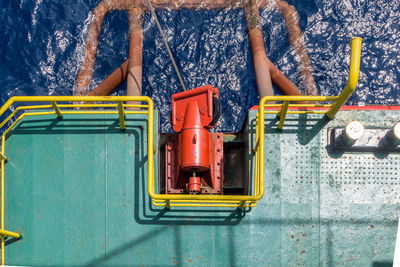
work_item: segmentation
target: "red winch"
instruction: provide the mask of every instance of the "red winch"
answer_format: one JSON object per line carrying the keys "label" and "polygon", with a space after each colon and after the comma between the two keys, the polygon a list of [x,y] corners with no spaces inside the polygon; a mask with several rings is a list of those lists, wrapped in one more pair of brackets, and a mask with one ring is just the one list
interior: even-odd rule
{"label": "red winch", "polygon": [[173,128],[177,133],[166,135],[166,193],[171,194],[223,194],[222,186],[223,184],[223,133],[210,133],[208,130],[214,127],[220,116],[221,112],[219,100],[219,90],[208,85],[172,95],[172,106],[171,121]]}

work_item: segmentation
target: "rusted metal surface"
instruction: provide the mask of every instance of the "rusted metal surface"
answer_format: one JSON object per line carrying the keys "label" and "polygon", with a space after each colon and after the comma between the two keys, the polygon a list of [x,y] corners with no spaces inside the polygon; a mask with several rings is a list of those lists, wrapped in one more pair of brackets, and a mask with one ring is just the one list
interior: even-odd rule
{"label": "rusted metal surface", "polygon": [[142,17],[143,13],[142,9],[134,8],[129,10],[129,27],[130,31],[129,48],[129,59],[127,81],[127,96],[140,96],[142,92],[142,54],[143,36]]}
{"label": "rusted metal surface", "polygon": [[306,44],[302,33],[299,26],[299,18],[297,13],[294,7],[290,5],[286,2],[281,0],[275,0],[277,8],[283,16],[286,24],[286,27],[290,44],[294,48],[295,52],[299,57],[297,61],[298,70],[301,75],[301,84],[305,91],[307,95],[318,95],[318,91],[313,77],[313,70],[308,56]]}
{"label": "rusted metal surface", "polygon": [[262,34],[258,7],[253,5],[253,6],[246,8],[246,17],[248,26],[250,43],[253,59],[258,91],[260,98],[269,95],[274,95],[271,79],[278,88],[284,93],[288,95],[302,95],[301,91],[287,78],[284,75],[267,57],[266,54]]}
{"label": "rusted metal surface", "polygon": [[223,133],[209,133],[208,130],[214,127],[213,120],[214,121],[216,110],[213,104],[213,98],[218,99],[219,95],[218,89],[209,85],[201,87],[172,95],[172,104],[171,123],[179,138],[174,137],[174,134],[167,135],[166,146],[166,193],[212,194],[222,194],[223,176],[223,166],[222,162],[223,152]]}
{"label": "rusted metal surface", "polygon": [[[147,0],[134,0],[130,1],[118,0],[103,0],[94,10],[93,15],[93,19],[90,25],[86,42],[86,49],[83,63],[77,78],[77,95],[87,95],[89,82],[92,78],[98,43],[98,38],[101,31],[101,25],[105,15],[114,10],[128,10],[130,19],[129,65],[128,86],[127,95],[136,95],[141,94],[142,72],[142,12],[149,12],[149,6]],[[219,9],[223,8],[230,9],[245,8],[248,20],[249,31],[249,35],[253,57],[258,90],[260,97],[273,94],[271,79],[283,93],[291,95],[301,95],[300,90],[278,70],[266,56],[261,31],[259,25],[259,8],[263,8],[272,3],[267,0],[262,1],[216,0],[184,0],[186,1],[174,0],[164,1],[160,0],[156,0],[152,2],[153,7],[159,9]],[[276,0],[274,5],[281,12],[285,19],[290,43],[294,48],[299,57],[298,66],[302,79],[302,86],[305,88],[306,94],[315,95],[318,93],[312,75],[312,68],[306,50],[306,45],[298,24],[298,17],[294,7],[281,0]],[[101,90],[102,93],[110,91],[114,87],[115,83],[110,84],[107,88],[108,82],[100,87],[107,90]],[[97,88],[96,92],[89,93],[89,95],[95,95],[99,90]]]}
{"label": "rusted metal surface", "polygon": [[112,93],[112,91],[125,81],[127,76],[129,59],[128,59],[115,70],[101,83],[87,95],[92,96],[106,96]]}
{"label": "rusted metal surface", "polygon": [[273,91],[269,67],[265,50],[260,24],[259,11],[258,7],[253,5],[246,8],[246,16],[248,27],[248,32],[253,59],[254,68],[256,79],[257,84],[258,94],[261,98],[270,95],[274,95],[274,91]]}
{"label": "rusted metal surface", "polygon": [[[210,147],[209,151],[210,165],[210,171],[202,174],[204,174],[200,180],[202,185],[200,194],[223,194],[223,188],[224,179],[223,170],[223,133],[210,133]],[[170,134],[166,134],[165,161],[165,177],[166,193],[171,194],[179,194],[188,193],[187,186],[187,181],[184,180],[189,177],[183,174],[179,166],[179,155],[180,151],[179,142],[179,136],[175,132]]]}

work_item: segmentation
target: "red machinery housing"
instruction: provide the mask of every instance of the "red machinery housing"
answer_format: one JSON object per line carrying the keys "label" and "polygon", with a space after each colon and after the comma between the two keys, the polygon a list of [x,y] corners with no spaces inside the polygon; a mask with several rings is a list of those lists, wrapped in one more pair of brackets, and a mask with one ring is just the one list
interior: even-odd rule
{"label": "red machinery housing", "polygon": [[177,133],[167,134],[166,139],[166,193],[171,194],[223,194],[222,186],[223,184],[223,133],[210,133],[208,130],[214,127],[220,115],[219,92],[217,88],[208,85],[172,95],[172,108],[171,121],[173,128]]}

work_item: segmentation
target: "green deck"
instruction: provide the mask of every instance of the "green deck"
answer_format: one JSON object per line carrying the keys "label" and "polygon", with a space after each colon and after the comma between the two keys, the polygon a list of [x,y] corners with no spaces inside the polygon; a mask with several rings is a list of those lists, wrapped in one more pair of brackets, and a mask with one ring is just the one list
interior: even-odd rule
{"label": "green deck", "polygon": [[[49,117],[25,118],[10,135],[6,142],[6,172],[5,219],[6,229],[23,233],[24,239],[9,243],[6,248],[6,265],[111,266],[392,266],[400,205],[400,154],[353,153],[331,154],[326,151],[328,127],[343,126],[352,119],[360,119],[368,128],[391,127],[399,118],[399,111],[343,111],[338,114],[337,119],[326,124],[318,115],[288,115],[283,132],[277,132],[275,116],[267,116],[265,142],[265,195],[255,208],[243,212],[229,209],[208,208],[178,209],[167,210],[151,207],[146,185],[147,154],[147,123],[144,115],[127,116],[129,129],[121,134],[116,116],[69,115],[60,120]],[[248,127],[253,144],[254,136],[255,111],[249,111]],[[156,131],[154,145],[158,146],[158,135]],[[158,117],[155,115],[155,127],[158,128]]]}

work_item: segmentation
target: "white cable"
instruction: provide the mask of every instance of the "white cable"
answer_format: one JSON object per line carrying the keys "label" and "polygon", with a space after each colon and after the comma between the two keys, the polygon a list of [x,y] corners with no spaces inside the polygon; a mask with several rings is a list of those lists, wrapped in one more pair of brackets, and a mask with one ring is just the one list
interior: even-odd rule
{"label": "white cable", "polygon": [[178,68],[171,52],[168,44],[161,27],[157,17],[154,9],[151,3],[151,0],[148,0],[150,10],[154,18],[159,31],[162,37],[164,43],[166,47],[168,53],[172,62],[176,73],[178,77],[182,87],[185,92],[187,90],[185,86],[184,82],[181,76]]}

